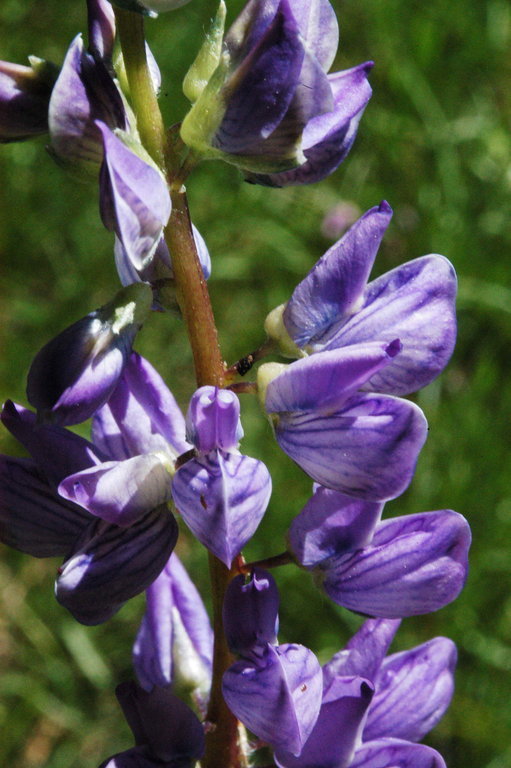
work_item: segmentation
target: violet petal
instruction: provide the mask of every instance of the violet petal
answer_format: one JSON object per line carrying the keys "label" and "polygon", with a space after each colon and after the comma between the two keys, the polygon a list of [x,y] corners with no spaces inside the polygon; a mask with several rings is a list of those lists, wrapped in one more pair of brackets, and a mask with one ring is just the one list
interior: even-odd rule
{"label": "violet petal", "polygon": [[446,768],[443,758],[437,751],[425,745],[413,744],[398,739],[388,738],[365,743],[356,752],[349,768]]}
{"label": "violet petal", "polygon": [[234,653],[244,656],[250,655],[252,651],[258,651],[268,644],[277,645],[279,593],[273,576],[267,571],[257,568],[251,573],[250,577],[239,575],[232,579],[228,586],[225,594],[223,610],[223,622],[225,634],[230,650]]}
{"label": "violet petal", "polygon": [[283,749],[295,755],[300,753],[316,722],[321,704],[322,677],[319,663],[313,653],[303,646],[292,644],[277,646],[268,645],[265,657],[256,661],[238,661],[225,672],[223,679],[223,695],[230,709],[253,733],[276,749]]}
{"label": "violet petal", "polygon": [[428,613],[446,605],[457,597],[466,579],[468,565],[467,556],[470,543],[470,529],[465,519],[454,511],[440,510],[385,520],[377,526],[371,545],[357,552],[326,561],[320,566],[324,573],[323,587],[332,600],[352,610],[372,616],[395,618]]}
{"label": "violet petal", "polygon": [[252,536],[264,514],[271,494],[271,479],[268,471],[262,462],[244,455],[224,453],[217,451],[187,462],[177,470],[172,483],[172,495],[177,508],[196,537],[212,552],[229,567],[233,559]]}

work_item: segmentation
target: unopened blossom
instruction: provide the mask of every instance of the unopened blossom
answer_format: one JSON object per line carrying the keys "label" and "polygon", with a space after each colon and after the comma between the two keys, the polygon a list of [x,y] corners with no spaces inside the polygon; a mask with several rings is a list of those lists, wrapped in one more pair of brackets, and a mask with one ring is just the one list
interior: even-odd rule
{"label": "unopened blossom", "polygon": [[[353,142],[360,117],[371,95],[367,75],[372,65],[368,63],[347,71],[327,74],[334,60],[338,43],[337,20],[328,0],[251,0],[226,34],[222,47],[218,45],[224,13],[222,6],[198,58],[201,66],[195,65],[193,83],[185,80],[185,91],[194,102],[181,127],[182,138],[194,151],[206,158],[221,158],[243,170],[250,181],[275,186],[309,183],[323,178],[337,168],[348,152]],[[198,77],[201,67],[204,81]]]}
{"label": "unopened blossom", "polygon": [[456,648],[448,638],[438,637],[411,650],[384,657],[400,622],[382,619],[366,621],[343,650],[336,654],[323,668],[323,701],[316,724],[300,755],[294,757],[289,751],[276,750],[275,763],[282,768],[446,768],[442,756],[432,748],[415,743],[440,721],[452,698]]}
{"label": "unopened blossom", "polygon": [[115,388],[131,353],[134,339],[150,310],[152,295],[147,286],[139,284],[125,288],[118,292],[112,301],[71,325],[44,346],[34,358],[29,371],[27,383],[27,396],[29,401],[37,410],[40,418],[62,426],[76,424],[86,420],[105,403]]}
{"label": "unopened blossom", "polygon": [[356,344],[311,356],[288,365],[264,364],[258,370],[259,394],[281,448],[315,481],[327,487],[367,501],[380,501],[396,497],[405,490],[411,480],[419,452],[427,436],[427,424],[422,411],[411,402],[387,395],[360,391],[377,372],[390,366],[401,350],[399,338],[389,342],[371,342]]}
{"label": "unopened blossom", "polygon": [[167,508],[161,504],[144,508],[132,525],[121,527],[92,515],[82,506],[62,497],[57,490],[66,477],[106,461],[110,457],[100,447],[59,426],[37,424],[35,414],[8,401],[1,412],[2,422],[30,453],[32,459],[18,459],[0,456],[0,537],[6,544],[37,557],[59,556],[65,558],[56,582],[56,598],[83,624],[96,624],[107,620],[129,599],[146,589],[158,575],[169,558],[177,540],[177,524]]}
{"label": "unopened blossom", "polygon": [[[320,665],[312,651],[301,645],[290,643],[279,645],[275,636],[277,620],[278,595],[275,583],[270,575],[259,568],[251,575],[245,589],[242,583],[243,577],[236,577],[235,582],[226,592],[223,612],[228,626],[227,639],[232,650],[238,653],[241,658],[227,669],[223,676],[222,691],[229,708],[255,735],[276,749],[285,749],[295,755],[300,753],[310,734],[317,719],[321,702],[322,675]],[[247,626],[235,627],[236,620],[249,622]]]}
{"label": "unopened blossom", "polygon": [[187,415],[187,438],[195,447],[197,455],[178,468],[172,483],[172,497],[185,522],[199,540],[229,567],[234,557],[253,535],[266,510],[271,492],[271,478],[263,462],[240,453],[238,446],[243,433],[239,416],[240,409],[238,397],[231,391],[206,385],[197,390],[191,399]]}
{"label": "unopened blossom", "polygon": [[134,269],[140,271],[147,267],[153,257],[162,237],[163,230],[169,219],[171,211],[171,203],[169,191],[163,175],[154,165],[148,156],[142,157],[134,152],[103,122],[97,121],[95,126],[99,129],[104,149],[104,156],[100,173],[100,212],[103,223],[108,230],[114,231]]}
{"label": "unopened blossom", "polygon": [[134,737],[135,746],[104,761],[99,768],[193,768],[204,752],[205,744],[203,727],[194,712],[167,687],[154,687],[151,692],[145,691],[134,682],[120,683],[116,690],[117,697]]}
{"label": "unopened blossom", "polygon": [[313,572],[318,584],[334,602],[365,615],[393,618],[422,614],[437,610],[456,598],[464,585],[468,569],[468,551],[471,539],[468,523],[461,515],[450,510],[441,510],[410,515],[380,521],[383,505],[352,498],[320,486],[302,511],[292,522],[288,535],[289,548],[299,564]]}
{"label": "unopened blossom", "polygon": [[432,254],[410,261],[368,282],[377,251],[392,216],[392,209],[384,200],[380,205],[367,211],[334,246],[329,249],[295,289],[289,301],[271,312],[264,324],[268,334],[277,341],[281,352],[292,357],[323,352],[366,342],[400,340],[401,351],[391,364],[373,374],[362,386],[363,390],[399,395],[406,395],[419,389],[434,379],[447,364],[454,348],[456,333],[455,303],[457,282],[453,267],[443,256]]}

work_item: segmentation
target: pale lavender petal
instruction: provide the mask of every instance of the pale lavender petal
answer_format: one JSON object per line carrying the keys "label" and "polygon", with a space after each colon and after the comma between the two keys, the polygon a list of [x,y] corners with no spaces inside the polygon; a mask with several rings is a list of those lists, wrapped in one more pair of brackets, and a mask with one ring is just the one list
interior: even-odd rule
{"label": "pale lavender petal", "polygon": [[229,567],[232,561],[255,532],[265,512],[271,493],[271,478],[265,465],[258,460],[238,454],[212,452],[207,455],[189,461],[177,470],[172,483],[172,495],[177,508],[188,526],[205,547],[212,552]]}
{"label": "pale lavender petal", "polygon": [[279,593],[274,578],[268,571],[256,568],[248,578],[242,575],[236,576],[229,584],[225,594],[223,609],[223,621],[224,631],[229,647],[232,652],[249,658],[252,652],[260,652],[268,644],[277,645]]}
{"label": "pale lavender petal", "polygon": [[[133,650],[134,664],[140,683],[144,689],[151,690],[154,685],[164,686],[172,684],[175,655],[182,668],[183,661],[188,667],[192,665],[201,667],[199,674],[208,678],[211,672],[213,645],[213,636],[209,619],[200,595],[177,556],[174,552],[164,569],[146,592],[147,608]],[[179,647],[181,640],[176,634],[176,620],[184,629],[190,642],[186,649]],[[189,671],[180,668],[180,677],[189,676]],[[183,650],[187,650],[187,657],[184,661],[180,656]]]}
{"label": "pale lavender petal", "polygon": [[56,487],[64,477],[99,463],[106,459],[102,451],[83,438],[59,426],[38,424],[35,414],[19,405],[15,404],[8,400],[4,405],[1,415],[1,421],[16,439],[20,441],[29,452],[51,485]]}
{"label": "pale lavender petal", "polygon": [[374,683],[377,674],[390,645],[401,622],[401,619],[368,619],[348,642],[344,648],[333,656],[328,663],[323,666],[323,677],[325,691],[329,688],[332,683],[338,676],[354,675],[363,676]]}
{"label": "pale lavender petal", "polygon": [[28,459],[0,456],[0,540],[8,546],[36,557],[65,556],[84,528],[91,520],[90,515],[80,507],[60,499],[38,472],[36,464]]}
{"label": "pale lavender petal", "polygon": [[281,0],[279,7],[269,27],[224,87],[229,91],[229,97],[223,119],[213,139],[213,145],[225,152],[244,155],[254,142],[268,138],[282,120],[292,100],[300,74],[305,53],[296,22],[290,10],[288,0]]}
{"label": "pale lavender petal", "polygon": [[379,501],[393,498],[401,494],[411,481],[419,452],[427,436],[427,423],[421,410],[412,403],[385,395],[357,394],[346,402],[341,410],[326,416],[318,416],[313,413],[279,414],[275,427],[276,438],[281,448],[315,481],[334,490],[369,501]]}
{"label": "pale lavender petal", "polygon": [[412,744],[403,740],[389,738],[370,742],[363,744],[361,748],[356,751],[354,758],[349,768],[446,768],[443,758],[436,750],[424,745]]}
{"label": "pale lavender petal", "polygon": [[162,174],[135,154],[101,121],[96,121],[96,127],[100,130],[104,148],[104,161],[101,167],[100,182],[100,211],[103,222],[106,228],[115,232],[122,243],[133,266],[137,269],[142,269],[154,253],[170,216],[171,204],[169,192]]}
{"label": "pale lavender petal", "polygon": [[140,454],[162,452],[174,458],[190,449],[191,445],[185,441],[185,421],[175,399],[161,377],[148,361],[136,353],[132,353],[117,386],[109,400],[93,419],[92,430],[94,444],[98,446],[113,458],[121,459]]}
{"label": "pale lavender petal", "polygon": [[103,60],[111,60],[115,38],[115,15],[111,4],[106,0],[87,0],[88,32],[88,48],[90,52],[96,58]]}
{"label": "pale lavender petal", "polygon": [[203,386],[197,390],[191,398],[186,418],[186,430],[187,440],[194,445],[199,452],[205,454],[216,449],[228,451],[237,449],[239,442],[244,435],[239,416],[240,412],[240,404],[236,395],[231,391],[212,386]]}
{"label": "pale lavender petal", "polygon": [[[283,319],[287,330],[294,342],[301,347],[314,343],[315,339],[330,329],[333,323],[344,323],[361,308],[364,291],[378,248],[392,216],[392,210],[384,200],[380,205],[369,210],[356,222],[340,240],[325,253],[299,285],[295,289],[285,309]],[[366,336],[363,341],[373,341],[379,335]],[[401,338],[397,330],[392,339],[387,335],[386,340],[391,341],[395,338]]]}
{"label": "pale lavender petal", "polygon": [[321,704],[322,678],[320,665],[313,653],[305,647],[293,643],[276,647],[268,644],[266,656],[256,662],[240,661],[231,666],[224,675],[222,688],[225,699],[230,709],[253,733],[276,749],[285,749],[295,755],[300,753],[316,722]]}
{"label": "pale lavender petal", "polygon": [[365,389],[396,394],[407,394],[426,385],[438,375],[446,365],[453,351],[456,337],[455,301],[457,284],[455,272],[449,261],[440,255],[429,255],[409,262],[379,277],[367,286],[362,306],[356,314],[344,324],[334,326],[329,334],[319,341],[318,348],[329,349],[376,339],[391,340],[398,336],[402,344],[402,352],[385,371],[377,372],[364,385]]}
{"label": "pale lavender petal", "polygon": [[339,409],[358,388],[375,372],[389,364],[393,357],[400,353],[400,341],[396,339],[390,343],[370,342],[318,354],[294,362],[268,384],[265,401],[265,408],[268,413],[311,411],[318,415],[327,415]]}
{"label": "pale lavender petal", "polygon": [[324,698],[316,724],[300,755],[296,757],[284,750],[276,750],[275,761],[279,768],[349,768],[357,743],[359,743],[364,717],[374,692],[371,684],[359,677],[348,677],[336,680],[335,690],[329,698]]}
{"label": "pale lavender petal", "polygon": [[293,14],[298,24],[301,34],[305,40],[307,48],[313,53],[325,72],[327,72],[332,64],[336,54],[339,40],[339,30],[336,15],[329,0],[291,0],[290,5]]}
{"label": "pale lavender petal", "polygon": [[91,523],[75,546],[75,551],[61,567],[56,584],[56,598],[81,624],[92,625],[103,623],[116,613],[126,601],[143,591],[150,585],[162,570],[176,544],[178,532],[176,521],[166,508],[162,507],[154,510],[127,529],[98,520]]}
{"label": "pale lavender petal", "polygon": [[96,179],[103,157],[103,146],[100,132],[94,120],[101,120],[111,128],[118,127],[125,130],[127,124],[123,102],[117,87],[103,62],[95,59],[85,52],[80,34],[72,42],[64,60],[60,74],[51,94],[48,117],[51,142],[50,149],[51,153],[59,163],[83,170]]}
{"label": "pale lavender petal", "polygon": [[470,544],[470,530],[466,520],[460,515],[448,509],[390,519],[378,525],[371,545],[357,552],[323,562],[323,588],[334,601],[350,609],[367,615],[388,618],[396,618],[427,613],[437,610],[456,598],[464,585],[468,567],[467,557]]}
{"label": "pale lavender petal", "polygon": [[87,509],[90,513],[118,526],[129,526],[156,507],[170,500],[171,476],[159,457],[154,454],[144,454],[120,462],[114,461],[103,463],[66,477],[60,484],[58,490],[62,497]]}
{"label": "pale lavender petal", "polygon": [[449,705],[454,691],[454,673],[457,657],[456,647],[452,641],[446,638],[438,637],[411,650],[392,655],[384,661],[375,682],[377,692],[370,707],[363,737],[365,741],[371,741],[385,736],[403,739],[414,742],[420,741],[439,722]]}
{"label": "pale lavender petal", "polygon": [[383,507],[382,503],[366,502],[320,486],[298,516],[292,521],[287,537],[290,550],[299,563],[305,567],[311,567],[336,553],[351,551],[366,546],[371,540],[375,526],[379,521]]}
{"label": "pale lavender petal", "polygon": [[53,65],[37,61],[36,65],[29,67],[8,62],[0,61],[0,142],[20,141],[48,132],[48,108],[51,92],[58,70],[54,71]]}

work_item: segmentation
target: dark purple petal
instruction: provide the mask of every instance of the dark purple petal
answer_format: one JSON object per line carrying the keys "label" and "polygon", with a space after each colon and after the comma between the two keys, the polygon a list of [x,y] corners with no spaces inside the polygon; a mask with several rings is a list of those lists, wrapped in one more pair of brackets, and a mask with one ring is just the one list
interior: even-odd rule
{"label": "dark purple petal", "polygon": [[177,508],[196,537],[212,552],[229,567],[232,561],[255,532],[265,512],[271,493],[271,480],[268,470],[262,462],[244,455],[223,453],[218,451],[189,461],[177,470],[172,483],[172,495]]}
{"label": "dark purple petal", "polygon": [[60,499],[41,476],[35,463],[28,459],[22,459],[0,456],[0,540],[8,546],[36,557],[65,556],[86,525],[91,521],[90,515],[80,507]]}
{"label": "dark purple petal", "polygon": [[173,664],[177,663],[180,682],[195,688],[207,688],[210,680],[213,648],[213,635],[209,619],[200,595],[177,556],[174,552],[163,571],[146,591],[147,608],[133,650],[133,659],[139,682],[145,690],[151,690],[154,685],[170,685],[174,679]]}
{"label": "dark purple petal", "polygon": [[265,401],[265,408],[268,413],[311,411],[318,415],[328,415],[339,409],[358,388],[375,372],[389,364],[392,358],[400,353],[400,343],[397,339],[389,344],[376,342],[356,345],[311,356],[297,361],[286,367],[284,371],[270,382],[267,387]]}
{"label": "dark purple petal", "polygon": [[356,746],[359,742],[365,714],[373,696],[373,689],[368,682],[359,677],[349,677],[336,680],[336,689],[329,698],[324,698],[316,724],[300,755],[296,757],[286,751],[278,750],[275,755],[276,764],[281,768],[348,768]]}
{"label": "dark purple petal", "polygon": [[457,657],[456,647],[452,641],[446,638],[438,637],[411,650],[392,655],[384,661],[375,682],[376,694],[370,707],[363,737],[365,741],[371,741],[385,736],[403,739],[414,742],[419,741],[439,722],[449,705],[454,691],[454,673]]}
{"label": "dark purple petal", "polygon": [[330,75],[328,79],[334,100],[334,107],[332,111],[312,118],[305,127],[302,138],[302,148],[305,161],[297,168],[274,173],[246,173],[247,180],[254,183],[275,187],[316,183],[335,171],[348,154],[356,137],[359,123],[372,91],[366,78],[372,68],[372,62],[367,62],[352,69]]}
{"label": "dark purple petal", "polygon": [[275,422],[275,434],[280,447],[315,481],[334,490],[369,501],[379,501],[393,498],[401,494],[411,481],[419,452],[427,436],[427,423],[421,410],[412,403],[385,395],[373,395],[357,394],[346,402],[341,410],[325,416],[318,416],[314,413],[280,413]]}
{"label": "dark purple petal", "polygon": [[112,56],[115,37],[115,15],[111,4],[106,0],[87,0],[88,32],[89,43],[88,48],[90,53],[96,58],[103,60],[110,60]]}
{"label": "dark purple petal", "polygon": [[38,424],[35,414],[19,405],[15,404],[8,400],[5,404],[0,417],[2,422],[15,438],[21,442],[30,454],[51,485],[56,487],[64,477],[97,464],[106,459],[102,451],[83,438],[59,426]]}
{"label": "dark purple petal", "polygon": [[59,71],[53,65],[33,57],[29,67],[8,62],[0,61],[0,142],[20,141],[48,132],[48,108],[52,87]]}
{"label": "dark purple petal", "polygon": [[103,146],[100,132],[94,120],[100,120],[111,128],[127,128],[127,122],[122,98],[113,80],[104,63],[88,54],[84,50],[82,38],[79,34],[70,45],[59,76],[52,91],[49,107],[48,120],[51,140],[50,151],[57,161],[96,180],[103,157]]}
{"label": "dark purple petal", "polygon": [[327,690],[336,678],[340,676],[357,675],[366,678],[374,683],[379,669],[398,628],[401,623],[401,619],[368,619],[348,642],[344,649],[335,654],[329,662],[323,666],[324,689]]}
{"label": "dark purple petal", "polygon": [[111,618],[127,600],[140,593],[150,585],[162,570],[176,544],[178,532],[176,521],[166,508],[162,507],[154,510],[129,528],[123,528],[108,524],[101,520],[93,521],[76,544],[74,552],[59,570],[59,576],[56,583],[56,595],[58,602],[68,609],[78,622],[88,625],[99,624]]}
{"label": "dark purple petal", "polygon": [[120,462],[114,461],[103,463],[66,477],[59,485],[58,492],[62,497],[87,509],[90,513],[118,526],[129,526],[156,507],[170,500],[171,475],[159,456],[154,454],[144,454]]}
{"label": "dark purple petal", "polygon": [[[100,765],[99,768],[162,768],[161,762],[154,759],[148,755],[148,751],[146,747],[135,747],[117,754],[109,758]],[[188,768],[188,766],[183,766],[183,768]]]}
{"label": "dark purple petal", "polygon": [[[367,281],[373,265],[378,248],[392,216],[392,210],[384,200],[380,205],[369,210],[354,224],[342,238],[323,255],[301,283],[295,289],[285,309],[283,318],[287,330],[294,342],[302,348],[330,329],[333,323],[343,323],[359,311]],[[378,333],[364,338],[365,343],[379,338]],[[391,338],[387,336],[388,342],[400,337],[399,331]]]}
{"label": "dark purple petal", "polygon": [[288,542],[290,550],[299,563],[305,567],[312,567],[336,553],[346,552],[363,547],[370,543],[374,529],[380,518],[383,507],[382,503],[365,502],[329,489],[319,487],[300,513],[292,522],[288,534]]}
{"label": "dark purple petal", "polygon": [[149,286],[133,285],[120,291],[111,302],[71,325],[42,348],[33,360],[27,379],[27,396],[30,403],[37,408],[39,418],[64,426],[80,423],[91,417],[95,411],[105,403],[115,388],[130,354],[134,339],[150,309],[152,296]]}
{"label": "dark purple petal", "polygon": [[104,158],[100,175],[100,214],[106,228],[115,231],[134,267],[139,270],[143,268],[153,255],[161,238],[163,230],[169,219],[171,210],[170,196],[164,177],[157,169],[143,160],[133,152],[102,122],[96,121],[96,125],[101,133],[104,149]]}
{"label": "dark purple petal", "polygon": [[185,440],[185,421],[175,399],[161,377],[148,361],[136,353],[132,353],[115,390],[106,405],[95,414],[92,425],[93,442],[110,458],[121,460],[138,454],[162,452],[173,459],[192,448]]}
{"label": "dark purple petal", "polygon": [[192,397],[189,406],[186,419],[186,426],[187,440],[194,445],[199,452],[205,454],[216,449],[228,451],[237,448],[240,440],[243,436],[243,431],[239,417],[240,409],[240,404],[236,395],[231,391],[212,386],[204,386],[197,390]]}
{"label": "dark purple petal", "polygon": [[148,754],[161,764],[179,768],[187,768],[202,756],[205,744],[203,728],[194,712],[167,687],[156,687],[149,693],[133,682],[120,683],[116,690],[116,694],[125,716],[135,738],[137,745],[147,745]]}
{"label": "dark purple petal", "polygon": [[323,587],[334,602],[366,615],[393,618],[422,614],[437,610],[455,599],[463,587],[468,568],[467,557],[470,544],[470,530],[466,520],[460,515],[448,509],[390,519],[378,525],[370,546],[356,552],[326,561],[320,566],[324,571]]}
{"label": "dark purple petal", "polygon": [[287,0],[281,0],[276,14],[263,36],[236,69],[223,87],[228,95],[225,113],[213,140],[213,145],[224,152],[235,154],[244,154],[249,152],[253,143],[268,138],[282,120],[293,98],[299,79],[305,53],[296,22],[292,14]]}
{"label": "dark purple petal", "polygon": [[424,386],[434,379],[445,367],[453,351],[456,337],[455,301],[457,282],[453,267],[447,259],[438,255],[429,255],[409,262],[381,276],[368,285],[359,311],[344,324],[335,327],[319,341],[319,348],[328,349],[375,339],[391,340],[398,336],[402,344],[402,352],[385,371],[377,372],[364,385],[365,389],[396,394],[407,394]]}
{"label": "dark purple petal", "polygon": [[389,738],[365,743],[356,752],[349,768],[446,768],[443,758],[437,751],[428,746],[414,744],[396,739]]}
{"label": "dark purple petal", "polygon": [[256,736],[270,744],[273,748],[285,750],[295,755],[300,753],[316,722],[321,704],[322,677],[320,665],[313,653],[305,647],[293,643],[276,647],[268,645],[265,657],[256,661],[238,661],[227,670],[223,678],[223,695],[230,709]]}
{"label": "dark purple petal", "polygon": [[229,584],[225,594],[223,610],[223,625],[228,645],[232,652],[244,656],[250,656],[252,651],[258,652],[268,644],[277,645],[279,595],[275,581],[270,573],[261,569],[254,569],[249,578],[242,575],[236,576]]}

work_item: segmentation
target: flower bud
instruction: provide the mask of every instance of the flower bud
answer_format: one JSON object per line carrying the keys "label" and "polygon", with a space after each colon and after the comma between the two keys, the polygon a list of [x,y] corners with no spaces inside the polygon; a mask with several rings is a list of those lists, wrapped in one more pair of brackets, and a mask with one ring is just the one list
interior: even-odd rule
{"label": "flower bud", "polygon": [[121,290],[112,301],[73,324],[44,346],[36,356],[29,371],[27,385],[27,397],[43,419],[62,425],[76,424],[87,419],[104,404],[114,389],[129,357],[135,336],[150,311],[152,296],[150,288],[146,284],[138,283]]}
{"label": "flower bud", "polygon": [[242,575],[236,576],[230,583],[226,591],[223,609],[223,621],[227,642],[232,652],[236,653],[245,657],[250,657],[254,653],[260,653],[266,644],[277,644],[279,594],[276,584],[270,573],[259,569],[255,569],[248,580]]}

